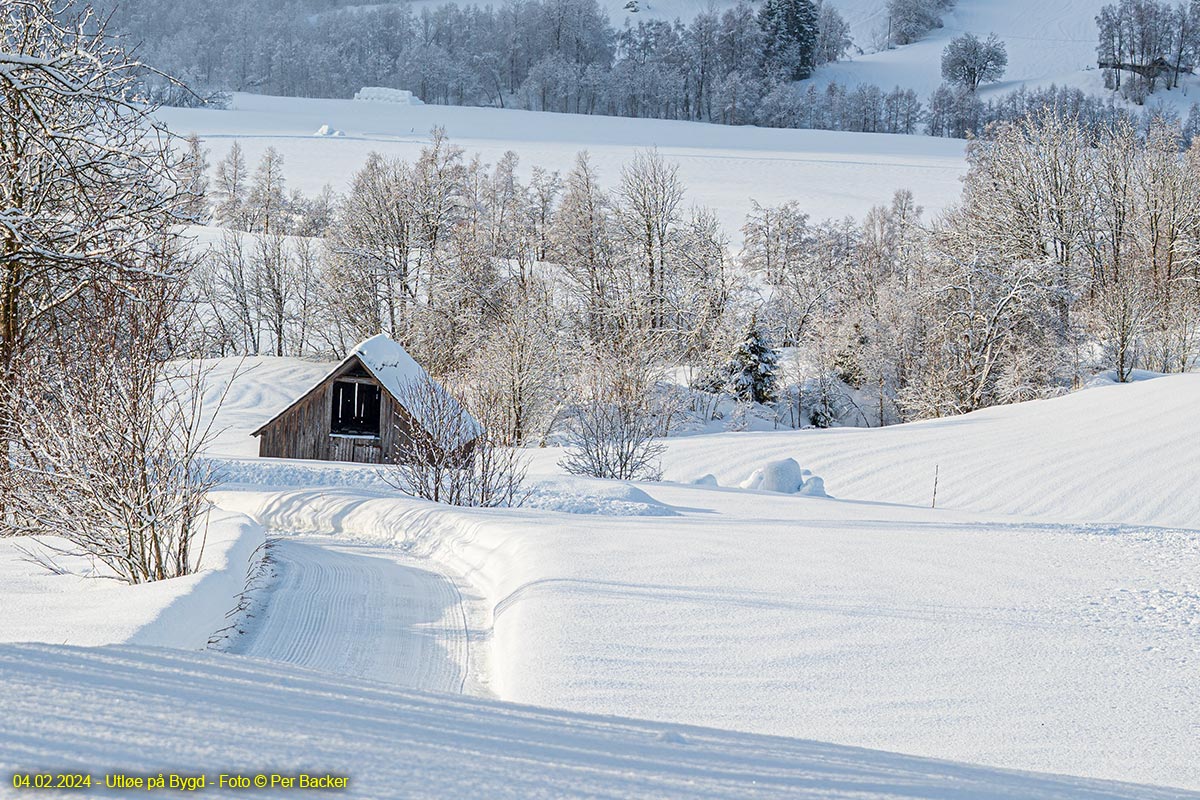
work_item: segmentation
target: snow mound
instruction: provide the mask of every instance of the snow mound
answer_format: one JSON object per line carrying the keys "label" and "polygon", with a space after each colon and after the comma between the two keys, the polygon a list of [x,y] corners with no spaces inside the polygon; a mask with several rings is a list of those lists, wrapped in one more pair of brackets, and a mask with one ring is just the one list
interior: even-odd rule
{"label": "snow mound", "polygon": [[620,483],[609,484],[599,481],[554,480],[534,485],[523,505],[527,507],[572,514],[614,516],[678,516],[672,508],[656,500],[640,489]]}
{"label": "snow mound", "polygon": [[708,487],[719,487],[719,483],[716,477],[710,473],[709,473],[690,481],[692,485]]}
{"label": "snow mound", "polygon": [[423,101],[415,95],[411,91],[386,87],[365,87],[357,91],[353,99],[357,101],[364,101],[388,103],[398,105],[408,105],[412,106],[423,105]]}
{"label": "snow mound", "polygon": [[[1116,370],[1108,370],[1096,374],[1084,384],[1084,388],[1091,388],[1121,385],[1117,378]],[[1125,383],[1132,383],[1164,377],[1167,373],[1136,369],[1131,371]]]}
{"label": "snow mound", "polygon": [[338,129],[334,128],[328,124],[324,124],[312,135],[318,137],[344,137],[345,133]]}
{"label": "snow mound", "polygon": [[797,493],[806,496],[816,496],[823,497],[827,496],[823,479],[816,476],[812,476],[806,480],[800,488]]}
{"label": "snow mound", "polygon": [[799,494],[815,496],[825,496],[824,483],[820,478],[812,477],[810,471],[802,469],[794,459],[787,458],[769,462],[754,471],[749,478],[741,483],[740,487],[745,489],[769,491],[788,494]]}

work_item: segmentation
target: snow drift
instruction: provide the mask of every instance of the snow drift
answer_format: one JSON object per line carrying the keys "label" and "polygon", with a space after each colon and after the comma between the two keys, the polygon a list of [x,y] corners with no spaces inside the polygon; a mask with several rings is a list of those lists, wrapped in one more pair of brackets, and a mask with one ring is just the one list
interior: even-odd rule
{"label": "snow drift", "polygon": [[353,99],[357,101],[364,101],[395,104],[396,105],[423,105],[423,103],[412,91],[385,87],[365,87],[356,92]]}

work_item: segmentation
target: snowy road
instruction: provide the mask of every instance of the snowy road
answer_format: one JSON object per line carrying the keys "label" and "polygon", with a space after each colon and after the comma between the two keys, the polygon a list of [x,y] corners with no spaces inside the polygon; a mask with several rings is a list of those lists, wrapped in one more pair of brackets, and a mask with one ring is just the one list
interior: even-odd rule
{"label": "snowy road", "polygon": [[395,549],[320,536],[289,536],[276,539],[272,549],[275,572],[246,627],[246,633],[228,644],[226,651],[352,677],[376,680],[401,687],[455,693],[462,691],[469,666],[470,637],[459,591],[449,579],[422,568]]}

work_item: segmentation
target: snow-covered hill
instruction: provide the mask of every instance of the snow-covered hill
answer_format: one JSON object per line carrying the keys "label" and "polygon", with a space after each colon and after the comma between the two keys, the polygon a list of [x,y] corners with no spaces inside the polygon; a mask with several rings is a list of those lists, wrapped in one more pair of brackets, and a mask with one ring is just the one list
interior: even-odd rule
{"label": "snow-covered hill", "polygon": [[[508,510],[453,509],[396,495],[370,466],[254,459],[249,431],[308,385],[325,365],[263,358],[242,366],[222,415],[228,485],[215,500],[285,535],[274,577],[254,584],[252,613],[220,647],[261,656],[0,646],[0,768],[97,764],[147,771],[277,768],[357,774],[360,796],[461,795],[583,794],[629,796],[1183,797],[1200,787],[1194,752],[1199,715],[1200,509],[1200,467],[1189,444],[1199,429],[1200,381],[1193,376],[1162,378],[943,420],[879,430],[725,434],[672,440],[665,464],[671,482],[634,484],[565,477],[553,449],[533,452],[534,505]],[[70,576],[43,576],[14,551],[0,551],[0,605],[26,604],[0,621],[0,640],[181,643],[180,633],[213,614],[184,614],[194,591],[186,581],[166,587],[113,587],[109,596]],[[790,456],[823,477],[832,499],[737,489],[758,466]],[[99,599],[108,615],[138,617],[100,638],[80,635]],[[402,685],[453,690],[564,711],[525,709],[451,695],[411,694]],[[1095,784],[1096,779],[1184,788],[1173,792]],[[995,767],[1082,776],[1064,779],[1001,774]],[[941,465],[938,508],[929,508],[933,464]],[[695,725],[790,737],[775,739],[686,728]],[[229,559],[221,572],[239,586],[246,567]],[[894,753],[987,765],[983,768],[901,757]],[[52,601],[53,614],[32,610],[39,597]],[[686,483],[711,472],[718,486]],[[240,363],[220,362],[214,378]]]}
{"label": "snow-covered hill", "polygon": [[835,80],[847,84],[870,83],[889,88],[896,85],[917,90],[924,97],[942,82],[940,67],[942,51],[951,39],[967,31],[984,38],[992,32],[1005,42],[1010,62],[1003,87],[1012,88],[1024,82],[1047,83],[1055,80],[1074,86],[1081,78],[1080,73],[1095,69],[1097,36],[1095,17],[1106,0],[1067,0],[1050,4],[1033,0],[958,0],[956,7],[943,16],[944,27],[933,31],[920,42],[879,52],[873,43],[879,33],[886,34],[885,0],[842,0],[834,3],[850,23],[856,42],[866,53],[820,69],[817,81]]}

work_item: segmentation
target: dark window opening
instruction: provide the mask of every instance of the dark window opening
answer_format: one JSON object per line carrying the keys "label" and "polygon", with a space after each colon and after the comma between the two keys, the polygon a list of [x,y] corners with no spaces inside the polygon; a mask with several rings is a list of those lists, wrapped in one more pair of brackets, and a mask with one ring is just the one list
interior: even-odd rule
{"label": "dark window opening", "polygon": [[336,381],[333,385],[333,395],[331,425],[331,433],[336,434],[379,437],[380,433],[380,408],[381,398],[380,387],[373,384],[345,381]]}

